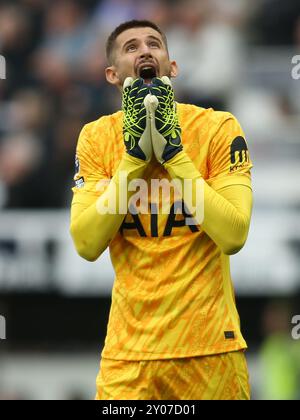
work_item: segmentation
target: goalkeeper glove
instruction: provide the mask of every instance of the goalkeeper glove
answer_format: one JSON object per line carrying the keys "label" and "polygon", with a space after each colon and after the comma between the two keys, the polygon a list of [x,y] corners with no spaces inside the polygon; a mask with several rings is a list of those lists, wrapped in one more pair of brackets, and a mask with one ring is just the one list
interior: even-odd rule
{"label": "goalkeeper glove", "polygon": [[162,164],[170,160],[178,153],[184,149],[181,142],[181,129],[179,123],[176,107],[174,100],[174,91],[170,79],[165,76],[162,79],[154,78],[150,87],[151,97],[147,97],[145,104],[150,113],[151,127],[151,133],[153,149],[157,160]]}
{"label": "goalkeeper glove", "polygon": [[148,162],[151,160],[153,152],[151,140],[150,123],[150,116],[149,111],[145,109],[144,101],[147,95],[150,95],[149,90],[149,86],[145,85],[142,78],[134,80],[129,76],[125,81],[123,86],[122,107],[124,113],[123,126],[123,133],[125,146],[128,154],[134,157]]}

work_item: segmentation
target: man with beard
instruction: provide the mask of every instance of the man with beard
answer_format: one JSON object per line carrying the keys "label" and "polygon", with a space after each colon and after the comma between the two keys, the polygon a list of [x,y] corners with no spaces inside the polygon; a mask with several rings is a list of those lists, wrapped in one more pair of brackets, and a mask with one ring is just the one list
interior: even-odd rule
{"label": "man with beard", "polygon": [[[229,255],[236,253],[242,248],[248,235],[252,206],[252,195],[250,171],[252,165],[242,129],[232,114],[175,102],[171,79],[177,76],[178,70],[176,62],[170,60],[166,37],[157,25],[148,21],[129,21],[116,28],[107,41],[107,56],[109,64],[106,70],[107,81],[118,88],[122,95],[122,110],[86,125],[80,136],[77,149],[75,183],[71,219],[71,232],[78,254],[90,261],[95,261],[108,246],[116,275],[107,333],[97,383],[97,399],[157,400],[250,399],[247,367],[244,352],[247,346],[241,334],[239,318],[236,308],[229,266]],[[168,214],[160,212],[162,200],[144,191],[139,197],[148,198],[148,212],[134,199],[132,181],[140,180],[150,186],[153,180],[177,181],[177,188],[170,202]],[[125,211],[119,211],[125,194]]]}

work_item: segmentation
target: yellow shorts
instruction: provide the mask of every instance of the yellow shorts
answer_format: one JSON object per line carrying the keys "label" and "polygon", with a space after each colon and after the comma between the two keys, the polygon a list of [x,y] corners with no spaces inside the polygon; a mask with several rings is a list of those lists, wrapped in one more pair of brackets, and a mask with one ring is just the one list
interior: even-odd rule
{"label": "yellow shorts", "polygon": [[97,378],[97,391],[96,400],[250,400],[250,393],[249,378],[246,360],[243,350],[224,354],[209,356],[179,359],[144,361],[121,361],[102,359],[99,374]]}

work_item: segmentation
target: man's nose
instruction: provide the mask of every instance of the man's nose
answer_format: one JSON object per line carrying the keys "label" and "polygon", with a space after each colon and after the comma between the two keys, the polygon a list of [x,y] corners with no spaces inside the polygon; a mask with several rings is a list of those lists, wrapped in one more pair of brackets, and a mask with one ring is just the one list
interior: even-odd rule
{"label": "man's nose", "polygon": [[147,44],[145,44],[141,46],[140,53],[140,58],[147,58],[152,57],[152,55],[151,50]]}

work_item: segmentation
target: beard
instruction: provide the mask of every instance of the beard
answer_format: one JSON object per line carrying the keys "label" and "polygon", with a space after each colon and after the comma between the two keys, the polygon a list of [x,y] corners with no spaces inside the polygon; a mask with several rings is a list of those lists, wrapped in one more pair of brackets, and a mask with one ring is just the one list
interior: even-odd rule
{"label": "beard", "polygon": [[150,84],[153,78],[157,77],[162,78],[160,77],[166,76],[170,78],[171,79],[172,78],[171,73],[171,69],[170,67],[166,70],[158,72],[154,67],[149,68],[143,69],[142,68],[140,72],[134,71],[133,70],[131,74],[127,73],[123,73],[119,75],[120,82],[119,87],[123,88],[123,85],[127,77],[132,77],[133,79],[142,78],[146,84]]}

